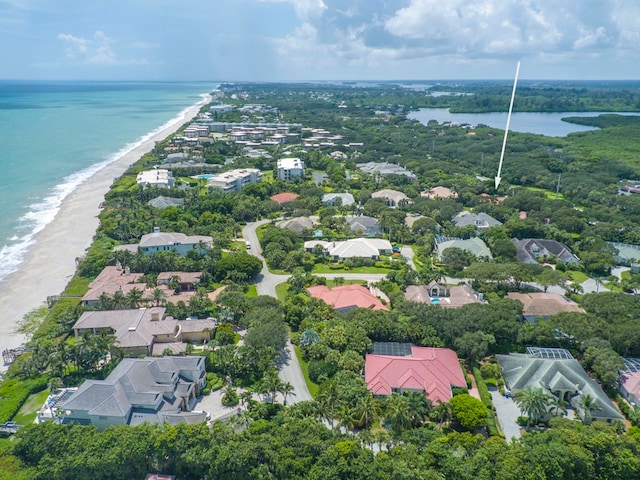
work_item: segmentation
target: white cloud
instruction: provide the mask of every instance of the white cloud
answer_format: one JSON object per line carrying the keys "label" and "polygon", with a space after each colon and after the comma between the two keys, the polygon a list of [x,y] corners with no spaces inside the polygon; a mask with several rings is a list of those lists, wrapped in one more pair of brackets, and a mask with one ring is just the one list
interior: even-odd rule
{"label": "white cloud", "polygon": [[288,3],[292,5],[297,15],[301,20],[306,21],[313,17],[321,15],[323,11],[327,8],[323,1],[324,0],[258,0],[265,3]]}
{"label": "white cloud", "polygon": [[92,64],[113,64],[117,63],[117,57],[111,46],[112,40],[101,31],[96,31],[92,39],[88,39],[70,34],[59,34],[58,38],[66,43],[65,54],[67,59]]}
{"label": "white cloud", "polygon": [[607,0],[568,2],[549,0],[352,0],[346,7],[343,0],[260,0],[275,2],[288,2],[295,6],[302,24],[288,36],[274,41],[278,53],[284,58],[295,58],[305,63],[332,64],[337,72],[356,64],[363,68],[387,64],[387,70],[406,65],[410,61],[436,65],[440,62],[451,65],[472,64],[501,64],[511,66],[515,59],[546,63],[576,61],[599,56],[604,60],[621,51],[632,51],[640,40],[640,3],[635,0]]}

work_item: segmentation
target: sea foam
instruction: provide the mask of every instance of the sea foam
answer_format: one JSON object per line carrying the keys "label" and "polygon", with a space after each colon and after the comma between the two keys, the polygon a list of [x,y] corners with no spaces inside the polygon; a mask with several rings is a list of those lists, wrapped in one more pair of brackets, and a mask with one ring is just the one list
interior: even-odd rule
{"label": "sea foam", "polygon": [[[37,242],[37,234],[53,221],[60,209],[64,200],[81,185],[102,169],[119,160],[164,130],[186,119],[188,112],[194,105],[184,109],[177,115],[164,124],[139,138],[135,141],[127,144],[121,149],[104,160],[65,177],[62,182],[51,189],[47,196],[29,206],[28,212],[20,218],[20,230],[28,230],[26,234],[12,236],[8,245],[3,246],[0,250],[0,281],[10,274],[18,270],[20,265],[26,257],[30,248]],[[195,105],[202,105],[209,96],[203,93],[202,100]]]}

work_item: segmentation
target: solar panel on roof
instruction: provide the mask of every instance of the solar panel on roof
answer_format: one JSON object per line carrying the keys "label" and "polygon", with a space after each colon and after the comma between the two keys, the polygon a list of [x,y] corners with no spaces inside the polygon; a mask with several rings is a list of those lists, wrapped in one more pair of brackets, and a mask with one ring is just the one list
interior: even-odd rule
{"label": "solar panel on roof", "polygon": [[624,368],[623,373],[629,373],[640,372],[640,358],[636,358],[631,357],[627,358],[624,358]]}
{"label": "solar panel on roof", "polygon": [[573,359],[573,357],[569,351],[565,349],[559,348],[533,347],[527,347],[526,353],[536,358],[547,359]]}
{"label": "solar panel on roof", "polygon": [[373,342],[373,353],[378,355],[401,356],[411,356],[411,343],[386,342]]}

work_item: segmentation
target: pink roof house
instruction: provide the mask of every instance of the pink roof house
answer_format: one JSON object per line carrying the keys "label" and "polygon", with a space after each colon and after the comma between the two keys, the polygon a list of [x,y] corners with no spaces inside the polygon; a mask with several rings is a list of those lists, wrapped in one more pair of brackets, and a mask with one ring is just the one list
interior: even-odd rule
{"label": "pink roof house", "polygon": [[298,194],[285,192],[286,193],[281,193],[271,196],[270,199],[278,203],[279,204],[281,204],[295,200],[300,197],[299,196]]}
{"label": "pink roof house", "polygon": [[634,372],[628,373],[628,372],[622,374],[619,379],[621,392],[626,399],[637,406],[640,406],[640,372]]}
{"label": "pink roof house", "polygon": [[344,313],[355,308],[368,308],[374,310],[387,310],[387,307],[383,305],[379,299],[375,296],[366,288],[358,284],[352,284],[331,288],[322,285],[306,288],[311,296],[322,300],[327,304],[332,306],[334,310]]}
{"label": "pink roof house", "polygon": [[419,347],[411,346],[411,356],[403,356],[367,354],[365,366],[365,381],[369,390],[375,395],[389,395],[393,393],[411,392],[415,391],[424,392],[428,399],[434,404],[448,402],[452,397],[452,387],[466,387],[466,380],[459,363],[457,355],[453,350],[445,348]]}

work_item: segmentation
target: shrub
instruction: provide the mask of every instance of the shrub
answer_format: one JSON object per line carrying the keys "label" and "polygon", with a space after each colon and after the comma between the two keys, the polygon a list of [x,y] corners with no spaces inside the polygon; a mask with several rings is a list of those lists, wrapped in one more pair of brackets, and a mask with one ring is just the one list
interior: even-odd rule
{"label": "shrub", "polygon": [[336,373],[336,367],[332,364],[329,363],[323,360],[311,360],[308,365],[308,371],[309,379],[314,383],[318,384],[322,383],[321,377],[328,378],[332,376]]}
{"label": "shrub", "polygon": [[488,388],[489,387],[497,388],[498,384],[497,380],[494,378],[487,378],[484,382]]}
{"label": "shrub", "polygon": [[229,407],[236,406],[239,402],[239,396],[234,388],[227,388],[221,400],[222,405]]}
{"label": "shrub", "polygon": [[29,396],[31,394],[39,392],[47,388],[48,380],[48,376],[43,376],[32,380],[24,381],[13,379],[4,381],[0,387],[0,397],[2,400],[0,403],[0,424],[8,421],[15,416]]}
{"label": "shrub", "polygon": [[481,377],[486,379],[493,378],[499,378],[501,375],[501,371],[499,365],[495,363],[485,363],[480,368]]}
{"label": "shrub", "polygon": [[452,387],[452,396],[454,396],[464,394],[468,394],[468,389],[465,387]]}

